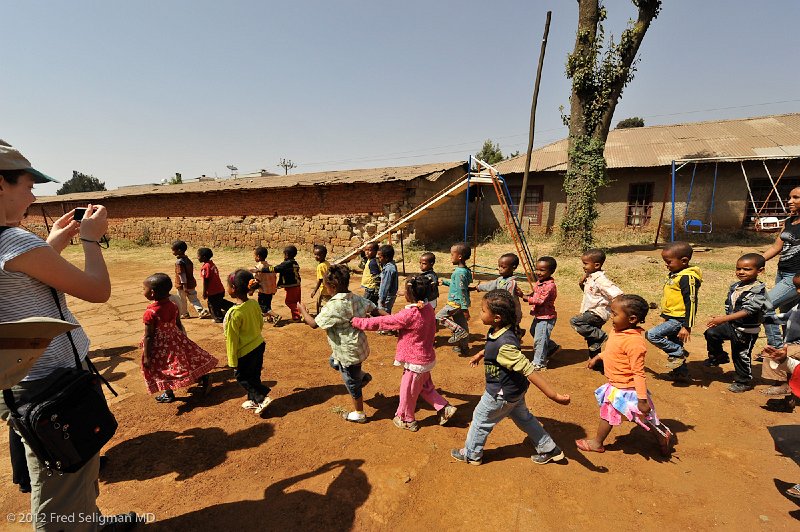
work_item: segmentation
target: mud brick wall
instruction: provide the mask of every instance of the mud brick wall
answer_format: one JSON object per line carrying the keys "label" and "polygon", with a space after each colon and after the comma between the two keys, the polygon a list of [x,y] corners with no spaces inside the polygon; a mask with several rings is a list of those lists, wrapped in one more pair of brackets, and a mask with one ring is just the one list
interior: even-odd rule
{"label": "mud brick wall", "polygon": [[[120,196],[107,198],[102,201],[109,213],[109,236],[113,239],[122,239],[138,242],[148,241],[153,244],[165,244],[177,239],[185,240],[193,246],[213,246],[250,247],[260,245],[275,248],[290,244],[308,248],[314,243],[323,243],[334,253],[347,250],[383,229],[411,208],[409,201],[413,197],[414,185],[409,182],[386,183],[304,187],[199,193],[165,194],[142,196]],[[42,214],[43,207],[48,217],[54,219],[74,206],[85,205],[85,202],[51,202],[33,205],[25,226],[43,236],[45,230]]]}

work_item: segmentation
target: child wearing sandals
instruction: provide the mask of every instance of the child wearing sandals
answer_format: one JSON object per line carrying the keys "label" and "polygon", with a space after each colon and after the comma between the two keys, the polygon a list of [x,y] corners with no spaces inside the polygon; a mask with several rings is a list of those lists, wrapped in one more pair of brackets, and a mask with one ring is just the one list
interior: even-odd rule
{"label": "child wearing sandals", "polygon": [[345,421],[357,423],[366,423],[367,419],[364,411],[362,389],[372,380],[372,376],[362,370],[362,365],[369,355],[369,347],[365,333],[351,326],[352,318],[362,318],[379,312],[376,305],[367,299],[349,291],[350,273],[349,268],[341,263],[330,266],[323,279],[323,286],[334,294],[316,316],[312,318],[303,302],[298,303],[298,309],[305,323],[313,328],[321,328],[326,331],[329,344],[332,351],[329,361],[330,366],[335,370],[339,371],[346,387],[352,398],[354,410],[345,415]]}
{"label": "child wearing sandals", "polygon": [[605,350],[591,359],[588,364],[589,369],[602,360],[604,364],[604,372],[609,382],[598,388],[595,393],[600,409],[600,420],[595,438],[576,440],[576,446],[583,451],[603,453],[605,449],[603,444],[613,427],[621,424],[623,417],[638,424],[655,435],[659,443],[663,455],[670,455],[673,433],[660,422],[646,384],[644,365],[647,346],[643,336],[644,331],[638,326],[645,321],[649,306],[643,298],[637,295],[625,294],[616,297],[612,302],[610,311],[613,330],[606,344]]}
{"label": "child wearing sandals", "polygon": [[557,393],[539,373],[534,371],[533,364],[520,352],[520,341],[515,331],[516,311],[513,296],[505,290],[497,289],[486,294],[483,299],[480,319],[486,325],[491,326],[487,336],[485,349],[470,359],[470,365],[474,367],[483,359],[485,368],[486,389],[474,411],[464,448],[451,450],[451,455],[455,460],[472,465],[481,465],[485,442],[495,426],[506,417],[511,417],[515,424],[526,433],[535,447],[536,453],[530,457],[534,463],[542,465],[554,461],[564,460],[565,456],[526,405],[525,395],[530,384],[534,384],[542,393],[555,402],[566,406],[570,401],[570,396]]}
{"label": "child wearing sandals", "polygon": [[427,304],[430,283],[429,279],[420,275],[409,277],[405,284],[405,297],[409,304],[397,313],[391,315],[369,318],[354,317],[350,323],[358,330],[398,330],[398,339],[395,362],[404,367],[400,388],[400,402],[392,423],[399,428],[415,432],[419,429],[415,417],[415,410],[419,395],[438,412],[440,425],[446,424],[456,412],[456,407],[452,406],[436,390],[430,373],[436,363],[434,340],[436,329],[435,311],[431,305]]}
{"label": "child wearing sandals", "polygon": [[248,298],[248,292],[258,288],[258,281],[253,278],[252,273],[240,268],[228,276],[227,284],[228,293],[237,304],[230,308],[226,314],[224,324],[228,365],[235,369],[234,374],[237,381],[247,392],[247,400],[240,406],[247,410],[252,410],[261,417],[272,400],[269,396],[271,389],[262,383],[261,378],[265,348],[265,343],[261,333],[264,322],[260,307],[256,301]]}
{"label": "child wearing sandals", "polygon": [[180,320],[178,307],[170,300],[171,281],[169,275],[157,272],[146,279],[143,284],[145,298],[154,302],[148,306],[143,316],[145,331],[141,344],[142,352],[142,373],[149,393],[164,392],[155,398],[158,403],[169,403],[175,400],[173,389],[188,387],[198,381],[205,392],[210,388],[210,377],[209,372],[217,366],[218,360],[189,339]]}

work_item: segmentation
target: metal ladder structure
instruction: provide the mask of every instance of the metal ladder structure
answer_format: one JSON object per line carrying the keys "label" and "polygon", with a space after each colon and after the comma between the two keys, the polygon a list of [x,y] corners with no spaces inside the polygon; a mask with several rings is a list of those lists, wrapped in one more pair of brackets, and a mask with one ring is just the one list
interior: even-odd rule
{"label": "metal ladder structure", "polygon": [[492,185],[505,219],[505,225],[513,241],[527,280],[532,286],[535,281],[535,276],[533,270],[533,261],[509,191],[504,180],[494,167],[470,155],[467,173],[461,178],[422,203],[384,230],[377,233],[360,245],[351,249],[342,256],[336,259],[333,263],[338,264],[346,262],[358,255],[365,245],[376,242],[380,242],[386,237],[401,230],[409,224],[423,216],[427,210],[432,209],[448,201],[473,185]]}
{"label": "metal ladder structure", "polygon": [[[470,155],[467,177],[468,187],[470,182],[484,184],[487,180],[492,184],[505,220],[505,227],[513,242],[526,278],[532,289],[536,279],[534,271],[534,261],[529,248],[526,237],[521,225],[517,210],[505,181],[493,166]],[[467,230],[468,218],[465,222],[465,236]]]}

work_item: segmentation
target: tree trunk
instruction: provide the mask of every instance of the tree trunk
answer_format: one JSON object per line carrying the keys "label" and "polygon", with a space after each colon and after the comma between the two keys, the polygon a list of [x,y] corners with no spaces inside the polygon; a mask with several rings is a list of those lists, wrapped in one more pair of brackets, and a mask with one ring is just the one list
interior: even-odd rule
{"label": "tree trunk", "polygon": [[638,8],[638,17],[622,34],[619,42],[609,46],[601,59],[599,57],[603,36],[602,23],[607,15],[599,0],[578,0],[579,20],[574,49],[567,59],[567,76],[573,80],[570,104],[567,171],[564,181],[564,189],[567,196],[566,209],[561,225],[561,240],[568,248],[584,250],[592,247],[594,224],[598,215],[596,205],[598,188],[607,184],[606,164],[603,153],[615,108],[624,88],[633,76],[635,59],[647,29],[660,10],[661,0],[632,0]]}

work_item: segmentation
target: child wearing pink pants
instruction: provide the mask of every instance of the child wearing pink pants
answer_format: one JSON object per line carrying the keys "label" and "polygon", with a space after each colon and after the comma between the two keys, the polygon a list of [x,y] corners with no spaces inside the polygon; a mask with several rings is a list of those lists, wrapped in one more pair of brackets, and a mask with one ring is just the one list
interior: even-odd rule
{"label": "child wearing pink pants", "polygon": [[395,365],[402,365],[404,369],[400,387],[400,402],[393,423],[399,428],[414,432],[419,429],[415,417],[416,403],[420,396],[435,408],[439,416],[439,425],[445,425],[456,412],[456,407],[452,406],[436,391],[430,373],[435,365],[434,339],[436,330],[435,310],[430,305],[424,304],[428,288],[425,278],[414,276],[407,279],[405,287],[405,296],[409,304],[399,312],[391,315],[368,318],[352,318],[351,323],[354,328],[365,330],[397,330],[399,334],[395,360]]}

